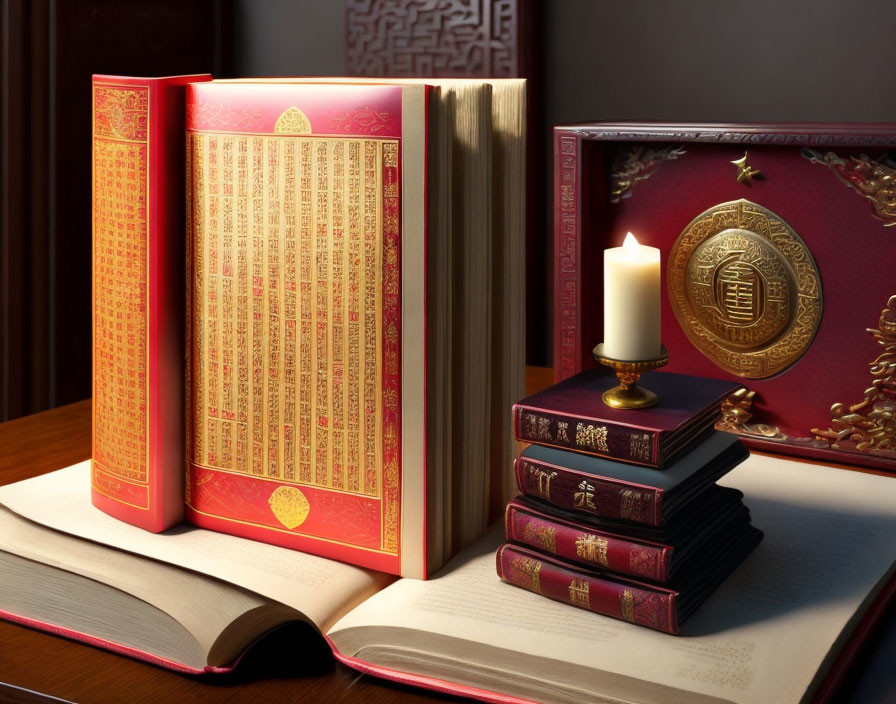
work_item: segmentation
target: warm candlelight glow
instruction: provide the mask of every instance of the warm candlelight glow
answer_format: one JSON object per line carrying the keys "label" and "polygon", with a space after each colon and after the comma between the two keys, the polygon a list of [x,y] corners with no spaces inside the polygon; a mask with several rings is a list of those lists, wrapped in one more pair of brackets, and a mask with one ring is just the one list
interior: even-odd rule
{"label": "warm candlelight glow", "polygon": [[658,358],[661,350],[660,307],[661,302],[660,285],[660,249],[640,244],[630,231],[626,236],[622,246],[605,250],[604,255],[604,333],[603,348],[605,357],[621,360],[645,360]]}

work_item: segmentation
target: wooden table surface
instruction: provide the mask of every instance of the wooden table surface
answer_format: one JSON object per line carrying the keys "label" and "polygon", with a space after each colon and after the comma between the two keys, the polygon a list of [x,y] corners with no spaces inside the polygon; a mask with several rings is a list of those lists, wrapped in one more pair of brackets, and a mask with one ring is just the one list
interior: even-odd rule
{"label": "wooden table surface", "polygon": [[[59,637],[0,621],[0,702],[19,704],[65,700],[79,703],[130,702],[371,702],[454,702],[462,699],[397,685],[362,675],[334,661],[326,645],[306,636],[298,644],[288,631],[253,650],[235,674],[223,676],[188,677]],[[87,459],[90,455],[90,400],[0,424],[0,485],[48,472]],[[896,651],[896,609],[892,608],[857,659],[836,701],[841,702],[896,702],[896,679],[892,665]],[[527,372],[527,391],[544,387],[551,382],[551,370],[531,368]]]}

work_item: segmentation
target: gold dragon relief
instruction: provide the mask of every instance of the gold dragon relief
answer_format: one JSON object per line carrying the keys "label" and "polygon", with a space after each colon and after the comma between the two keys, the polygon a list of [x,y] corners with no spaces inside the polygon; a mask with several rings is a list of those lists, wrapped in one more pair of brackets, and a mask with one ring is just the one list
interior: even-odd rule
{"label": "gold dragon relief", "polygon": [[809,250],[793,229],[771,210],[742,199],[715,206],[698,215],[679,236],[670,253],[667,278],[669,295],[676,318],[693,344],[723,370],[746,378],[765,378],[782,371],[794,363],[808,350],[820,322],[822,307],[820,275]]}
{"label": "gold dragon relief", "polygon": [[885,307],[880,314],[877,328],[866,329],[882,348],[879,354],[868,366],[872,379],[861,400],[853,404],[834,403],[830,410],[832,419],[828,428],[811,428],[817,443],[836,449],[841,449],[896,459],[896,295],[890,297]]}

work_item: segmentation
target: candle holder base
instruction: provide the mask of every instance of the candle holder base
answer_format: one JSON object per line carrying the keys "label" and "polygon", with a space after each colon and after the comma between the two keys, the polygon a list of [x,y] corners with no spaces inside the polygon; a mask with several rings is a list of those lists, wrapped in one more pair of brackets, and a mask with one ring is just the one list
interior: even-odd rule
{"label": "candle holder base", "polygon": [[593,353],[596,360],[614,370],[619,381],[619,385],[602,393],[602,399],[605,404],[613,408],[622,409],[638,409],[650,407],[656,404],[658,400],[656,394],[645,388],[637,385],[638,381],[643,373],[663,366],[668,363],[668,353],[665,346],[661,346],[661,352],[658,358],[646,360],[620,360],[608,357],[603,354],[603,342],[593,348]]}

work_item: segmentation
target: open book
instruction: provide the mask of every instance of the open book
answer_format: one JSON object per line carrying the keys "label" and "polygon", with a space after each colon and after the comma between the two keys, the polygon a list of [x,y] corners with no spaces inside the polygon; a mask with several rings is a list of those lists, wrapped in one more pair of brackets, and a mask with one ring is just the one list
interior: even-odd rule
{"label": "open book", "polygon": [[856,639],[892,590],[896,548],[896,480],[754,455],[722,481],[743,490],[756,522],[767,534],[762,544],[673,637],[556,603],[498,581],[493,554],[503,535],[494,533],[458,556],[430,581],[398,579],[322,558],[186,526],[156,536],[115,520],[91,507],[82,489],[90,467],[85,463],[0,489],[0,608],[6,617],[189,672],[228,669],[262,633],[290,620],[309,623],[326,638],[338,660],[370,674],[505,702],[507,697],[553,702],[575,702],[599,698],[645,702],[806,702],[830,692]]}

